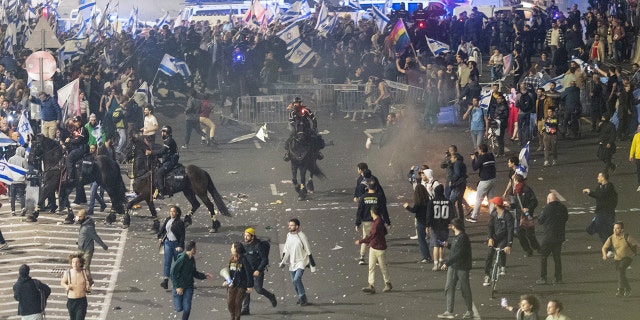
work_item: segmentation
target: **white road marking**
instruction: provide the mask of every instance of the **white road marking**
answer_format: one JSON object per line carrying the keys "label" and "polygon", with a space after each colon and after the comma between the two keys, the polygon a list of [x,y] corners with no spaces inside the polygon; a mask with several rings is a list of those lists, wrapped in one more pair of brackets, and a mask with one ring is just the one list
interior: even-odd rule
{"label": "white road marking", "polygon": [[271,191],[272,195],[276,196],[279,195],[277,189],[277,188],[275,184],[270,184]]}
{"label": "white road marking", "polygon": [[126,241],[127,237],[128,229],[124,229],[120,237],[120,242],[118,246],[118,250],[115,264],[112,270],[112,274],[110,278],[110,282],[107,290],[106,295],[104,302],[107,307],[103,308],[99,319],[106,320],[115,287],[117,282],[118,274],[119,274]]}
{"label": "white road marking", "polygon": [[567,200],[562,196],[560,195],[558,191],[554,189],[550,189],[550,192],[554,193],[557,197],[559,201],[564,202]]}

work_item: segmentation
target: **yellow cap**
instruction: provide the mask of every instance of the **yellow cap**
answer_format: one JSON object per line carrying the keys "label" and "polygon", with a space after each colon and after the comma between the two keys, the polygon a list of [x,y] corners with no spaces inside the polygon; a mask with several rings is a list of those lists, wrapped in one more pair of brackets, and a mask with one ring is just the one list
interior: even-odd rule
{"label": "yellow cap", "polygon": [[250,235],[255,235],[255,231],[254,228],[247,228],[245,231],[245,233],[252,234]]}

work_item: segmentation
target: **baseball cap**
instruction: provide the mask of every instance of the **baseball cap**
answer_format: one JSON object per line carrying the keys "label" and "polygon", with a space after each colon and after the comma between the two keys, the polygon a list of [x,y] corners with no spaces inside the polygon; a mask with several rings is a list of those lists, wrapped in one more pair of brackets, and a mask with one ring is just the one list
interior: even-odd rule
{"label": "baseball cap", "polygon": [[253,235],[255,235],[255,229],[250,227],[250,228],[245,229],[245,231],[243,232]]}
{"label": "baseball cap", "polygon": [[498,196],[497,196],[493,198],[489,201],[489,202],[502,207],[503,205],[504,207],[504,199],[502,197]]}

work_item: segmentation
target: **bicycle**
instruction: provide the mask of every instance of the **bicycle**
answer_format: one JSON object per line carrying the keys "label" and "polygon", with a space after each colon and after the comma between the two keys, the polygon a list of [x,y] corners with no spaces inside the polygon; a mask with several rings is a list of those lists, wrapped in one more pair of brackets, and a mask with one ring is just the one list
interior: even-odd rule
{"label": "bicycle", "polygon": [[500,274],[500,252],[505,250],[502,248],[496,247],[498,248],[493,248],[496,252],[495,256],[495,260],[492,269],[490,277],[491,278],[490,282],[491,290],[491,299],[495,299],[494,293],[495,293]]}

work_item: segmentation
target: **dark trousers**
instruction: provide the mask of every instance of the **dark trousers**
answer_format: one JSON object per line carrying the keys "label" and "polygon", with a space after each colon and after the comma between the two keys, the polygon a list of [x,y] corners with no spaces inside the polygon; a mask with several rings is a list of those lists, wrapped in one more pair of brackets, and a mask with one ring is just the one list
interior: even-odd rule
{"label": "dark trousers", "polygon": [[[490,275],[494,263],[494,259],[496,251],[494,248],[495,247],[505,248],[507,244],[507,239],[498,240],[494,239],[494,247],[491,247],[488,248],[488,254],[485,263],[485,275]],[[506,266],[506,254],[504,251],[500,251],[499,266],[504,267]]]}
{"label": "dark trousers", "polygon": [[156,174],[156,182],[159,190],[163,193],[165,192],[164,187],[164,178],[165,174],[171,170],[175,165],[175,164],[169,161],[164,163],[157,169]]}
{"label": "dark trousers", "polygon": [[615,266],[618,273],[618,288],[622,289],[631,290],[626,274],[626,271],[629,266],[632,262],[632,258],[628,257],[619,260],[615,260]]}
{"label": "dark trousers", "polygon": [[562,281],[562,275],[561,252],[562,242],[552,243],[543,243],[540,251],[541,257],[541,279],[547,279],[547,260],[549,255],[551,254],[553,258],[554,262],[555,278],[556,281]]}
{"label": "dark trousers", "polygon": [[194,120],[186,120],[185,135],[185,141],[184,145],[188,145],[190,140],[191,132],[193,130],[194,130],[202,137],[206,137],[206,133],[201,129],[200,124],[198,119]]}
{"label": "dark trousers", "polygon": [[25,208],[25,200],[26,188],[26,184],[18,184],[16,183],[9,186],[10,200],[11,211],[15,211],[15,207],[16,199],[19,198],[21,209]]}
{"label": "dark trousers", "polygon": [[75,171],[73,167],[76,162],[83,157],[86,152],[85,152],[84,148],[78,148],[74,150],[73,150],[67,155],[66,162],[66,168],[68,172],[68,176],[72,178],[75,178]]}
{"label": "dark trousers", "polygon": [[246,294],[247,288],[237,287],[229,287],[228,290],[227,302],[228,306],[228,310],[231,316],[231,320],[239,320],[241,317],[241,311],[244,298]]}
{"label": "dark trousers", "polygon": [[454,267],[448,269],[447,274],[447,278],[445,287],[446,305],[448,312],[453,313],[453,310],[455,298],[455,290],[458,280],[460,283],[460,288],[467,310],[471,313],[473,312],[473,308],[472,293],[470,287],[469,274],[469,270],[462,270]]}
{"label": "dark trousers", "polygon": [[640,159],[635,159],[636,168],[637,180],[639,187],[640,185]]}
{"label": "dark trousers", "polygon": [[524,251],[529,255],[533,254],[533,250],[540,250],[540,245],[536,238],[535,233],[535,228],[519,228],[517,233],[519,241]]}
{"label": "dark trousers", "polygon": [[[254,277],[254,282],[253,291],[257,293],[266,297],[271,300],[271,299],[275,298],[274,294],[270,292],[263,287],[264,279],[264,272],[260,272],[259,276]],[[242,311],[250,311],[250,302],[251,298],[249,293],[246,294],[242,302]]]}
{"label": "dark trousers", "polygon": [[6,243],[5,239],[2,234],[1,229],[0,232],[0,245],[2,245]]}
{"label": "dark trousers", "polygon": [[498,148],[498,154],[500,155],[504,155],[505,137],[505,136],[507,132],[507,126],[501,126],[500,129],[500,135],[497,136]]}
{"label": "dark trousers", "polygon": [[70,320],[84,320],[86,316],[87,310],[88,305],[86,296],[82,298],[73,299],[69,298],[67,302],[67,307],[69,314]]}
{"label": "dark trousers", "polygon": [[518,116],[518,132],[520,141],[520,145],[522,146],[526,145],[527,142],[531,140],[531,134],[530,125],[531,123],[530,118],[530,113],[519,113]]}

